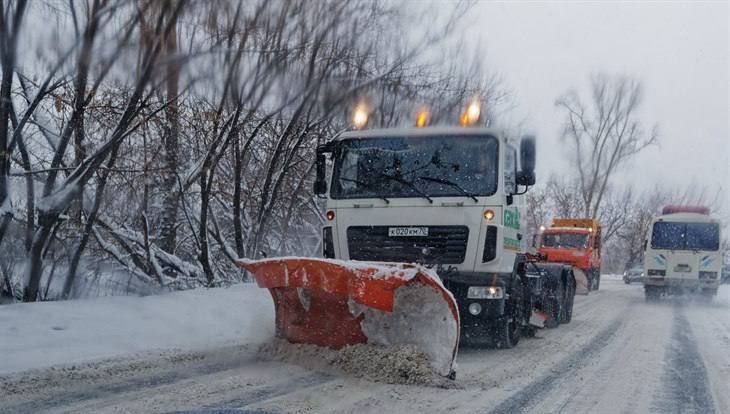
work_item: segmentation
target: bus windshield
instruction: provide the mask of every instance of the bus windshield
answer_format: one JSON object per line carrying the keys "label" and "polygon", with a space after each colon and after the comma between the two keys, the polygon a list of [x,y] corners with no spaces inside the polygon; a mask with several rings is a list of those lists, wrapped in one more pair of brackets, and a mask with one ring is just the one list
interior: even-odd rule
{"label": "bus windshield", "polygon": [[409,197],[473,196],[488,196],[494,194],[497,188],[498,156],[498,140],[491,136],[466,135],[462,136],[395,137],[352,139],[343,140],[336,152],[331,198]]}
{"label": "bus windshield", "polygon": [[579,233],[569,232],[551,232],[542,234],[542,246],[552,248],[579,248],[583,249],[587,247],[588,235]]}
{"label": "bus windshield", "polygon": [[719,249],[719,225],[716,223],[693,223],[671,222],[662,221],[654,223],[653,227],[651,245],[652,249],[679,250],[698,250],[715,251]]}

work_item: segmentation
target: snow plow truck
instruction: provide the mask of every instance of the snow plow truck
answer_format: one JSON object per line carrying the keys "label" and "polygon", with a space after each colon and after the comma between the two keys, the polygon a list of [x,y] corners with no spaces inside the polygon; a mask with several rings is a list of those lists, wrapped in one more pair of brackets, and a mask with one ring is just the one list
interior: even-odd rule
{"label": "snow plow truck", "polygon": [[592,290],[598,290],[600,286],[601,250],[601,227],[597,220],[593,219],[563,218],[554,218],[549,228],[541,228],[538,246],[538,252],[546,262],[565,263],[572,265],[577,284],[578,293],[585,294]]}
{"label": "snow plow truck", "polygon": [[452,127],[423,127],[419,121],[416,128],[345,131],[317,149],[315,193],[326,199],[326,224],[322,230],[324,259],[288,257],[238,261],[240,266],[252,272],[259,286],[270,290],[275,306],[277,335],[292,342],[316,344],[337,349],[351,344],[366,343],[385,345],[411,344],[419,347],[430,357],[435,372],[453,378],[459,341],[508,349],[516,345],[524,332],[531,332],[535,325],[551,327],[570,322],[576,285],[572,266],[561,263],[542,263],[526,252],[526,230],[522,219],[525,191],[535,183],[535,143],[532,137],[523,138],[518,147],[494,129],[470,126]]}

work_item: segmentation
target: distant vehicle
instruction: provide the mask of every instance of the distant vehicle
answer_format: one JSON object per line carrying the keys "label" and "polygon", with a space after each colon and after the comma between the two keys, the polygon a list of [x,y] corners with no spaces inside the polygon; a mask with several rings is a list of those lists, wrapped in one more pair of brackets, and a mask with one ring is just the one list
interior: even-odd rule
{"label": "distant vehicle", "polygon": [[663,209],[662,214],[653,220],[649,236],[645,244],[645,258],[644,266],[645,276],[643,280],[646,300],[654,300],[664,295],[684,293],[698,293],[711,298],[717,294],[721,278],[722,256],[720,249],[720,226],[717,220],[709,216],[709,209],[705,207],[691,206],[668,206]]}
{"label": "distant vehicle", "polygon": [[601,247],[601,227],[597,220],[593,219],[567,218],[554,218],[550,227],[541,231],[538,252],[545,257],[547,262],[567,263],[583,271],[587,279],[587,290],[598,290],[600,285]]}
{"label": "distant vehicle", "polygon": [[643,282],[644,272],[642,268],[633,268],[624,272],[623,276],[623,280],[626,284],[630,284],[633,282]]}

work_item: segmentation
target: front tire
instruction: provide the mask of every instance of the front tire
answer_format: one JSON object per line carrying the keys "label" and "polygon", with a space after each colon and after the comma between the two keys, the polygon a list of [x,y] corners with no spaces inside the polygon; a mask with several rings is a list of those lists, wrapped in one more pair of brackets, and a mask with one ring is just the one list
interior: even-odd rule
{"label": "front tire", "polygon": [[502,319],[495,322],[493,330],[493,338],[495,347],[501,349],[508,349],[512,348],[518,344],[521,337],[522,323],[524,316],[523,308],[524,302],[524,289],[522,285],[521,279],[517,278],[513,282],[511,292],[509,306],[509,313]]}
{"label": "front tire", "polygon": [[593,290],[599,290],[600,286],[600,281],[601,277],[600,272],[599,270],[595,270],[594,276],[593,281],[594,279]]}

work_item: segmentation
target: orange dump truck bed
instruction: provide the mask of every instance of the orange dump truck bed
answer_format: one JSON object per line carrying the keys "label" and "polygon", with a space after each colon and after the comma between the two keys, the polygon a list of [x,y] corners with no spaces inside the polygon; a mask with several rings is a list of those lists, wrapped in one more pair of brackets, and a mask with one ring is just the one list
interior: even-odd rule
{"label": "orange dump truck bed", "polygon": [[571,227],[587,229],[591,229],[593,233],[598,233],[600,229],[600,226],[597,220],[593,219],[585,219],[563,218],[557,218],[552,220],[552,227]]}

